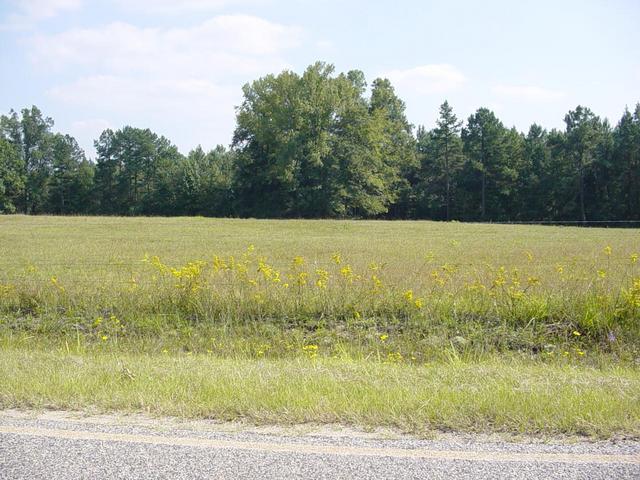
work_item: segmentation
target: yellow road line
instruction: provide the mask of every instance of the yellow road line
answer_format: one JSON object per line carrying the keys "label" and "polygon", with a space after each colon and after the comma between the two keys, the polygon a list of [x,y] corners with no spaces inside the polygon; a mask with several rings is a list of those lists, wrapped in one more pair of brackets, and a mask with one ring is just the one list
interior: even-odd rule
{"label": "yellow road line", "polygon": [[383,448],[331,445],[256,442],[213,439],[190,437],[168,437],[164,436],[84,431],[13,426],[0,426],[0,434],[8,434],[72,440],[94,440],[112,442],[122,442],[157,445],[178,446],[217,449],[245,450],[278,453],[313,454],[323,454],[343,456],[362,456],[403,458],[433,460],[457,460],[487,462],[521,462],[611,464],[640,464],[640,455],[616,454],[536,453],[526,453],[495,451],[481,451],[408,449],[388,447]]}

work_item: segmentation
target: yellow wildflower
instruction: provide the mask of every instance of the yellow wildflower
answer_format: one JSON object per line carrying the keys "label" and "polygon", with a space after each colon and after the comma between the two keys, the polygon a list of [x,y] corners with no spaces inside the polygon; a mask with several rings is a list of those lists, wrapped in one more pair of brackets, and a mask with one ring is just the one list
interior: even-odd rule
{"label": "yellow wildflower", "polygon": [[348,279],[351,279],[353,275],[353,273],[352,269],[350,265],[346,265],[340,269],[340,272],[342,276]]}
{"label": "yellow wildflower", "polygon": [[402,362],[403,358],[402,354],[399,352],[390,352],[387,354],[386,361],[383,363],[397,363]]}
{"label": "yellow wildflower", "polygon": [[382,287],[382,282],[377,275],[372,275],[371,279],[373,284],[373,292],[377,294]]}
{"label": "yellow wildflower", "polygon": [[318,353],[318,345],[313,344],[309,344],[304,346],[303,345],[302,349],[307,356],[312,359],[316,358]]}
{"label": "yellow wildflower", "polygon": [[306,272],[301,272],[297,275],[296,282],[298,286],[303,286],[307,284],[308,273]]}
{"label": "yellow wildflower", "polygon": [[326,289],[327,287],[328,282],[329,278],[329,272],[325,270],[321,269],[316,269],[316,273],[317,277],[316,284],[318,288]]}

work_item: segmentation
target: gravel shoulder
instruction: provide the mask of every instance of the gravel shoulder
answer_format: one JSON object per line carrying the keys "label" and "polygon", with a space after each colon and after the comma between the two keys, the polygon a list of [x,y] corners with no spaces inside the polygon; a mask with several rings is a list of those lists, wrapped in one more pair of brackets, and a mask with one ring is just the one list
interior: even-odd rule
{"label": "gravel shoulder", "polygon": [[187,421],[175,418],[155,418],[139,415],[95,415],[73,412],[31,411],[4,410],[0,414],[0,478],[299,478],[312,476],[318,478],[547,478],[640,478],[640,442],[631,440],[588,441],[580,438],[533,438],[493,435],[463,435],[436,433],[429,439],[415,438],[390,429],[366,431],[334,425],[254,426],[241,423],[223,423],[207,420]]}

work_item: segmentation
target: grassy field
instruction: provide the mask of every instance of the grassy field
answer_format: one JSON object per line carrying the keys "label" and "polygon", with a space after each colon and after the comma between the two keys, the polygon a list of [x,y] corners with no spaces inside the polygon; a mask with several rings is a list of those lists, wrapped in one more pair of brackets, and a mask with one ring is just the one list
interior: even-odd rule
{"label": "grassy field", "polygon": [[392,425],[415,431],[431,428],[589,434],[593,435],[640,434],[640,232],[636,230],[420,222],[219,220],[199,218],[69,218],[0,216],[0,401],[3,406],[148,410],[155,413],[273,421],[338,421],[371,425]]}

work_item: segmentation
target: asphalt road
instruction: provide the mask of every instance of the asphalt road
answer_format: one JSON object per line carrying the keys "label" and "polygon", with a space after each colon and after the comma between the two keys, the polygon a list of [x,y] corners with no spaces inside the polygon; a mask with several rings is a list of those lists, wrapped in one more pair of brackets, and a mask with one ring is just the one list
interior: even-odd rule
{"label": "asphalt road", "polygon": [[606,442],[554,441],[531,440],[516,442],[503,440],[496,437],[441,435],[435,440],[421,440],[389,432],[365,433],[347,429],[303,426],[288,428],[253,428],[235,424],[219,424],[204,421],[187,423],[172,419],[159,420],[142,417],[102,416],[84,417],[67,413],[29,413],[6,411],[0,413],[0,479],[191,479],[195,478],[236,479],[280,478],[330,479],[339,478],[375,479],[406,478],[453,479],[560,478],[581,479],[640,479],[640,443],[631,441]]}

